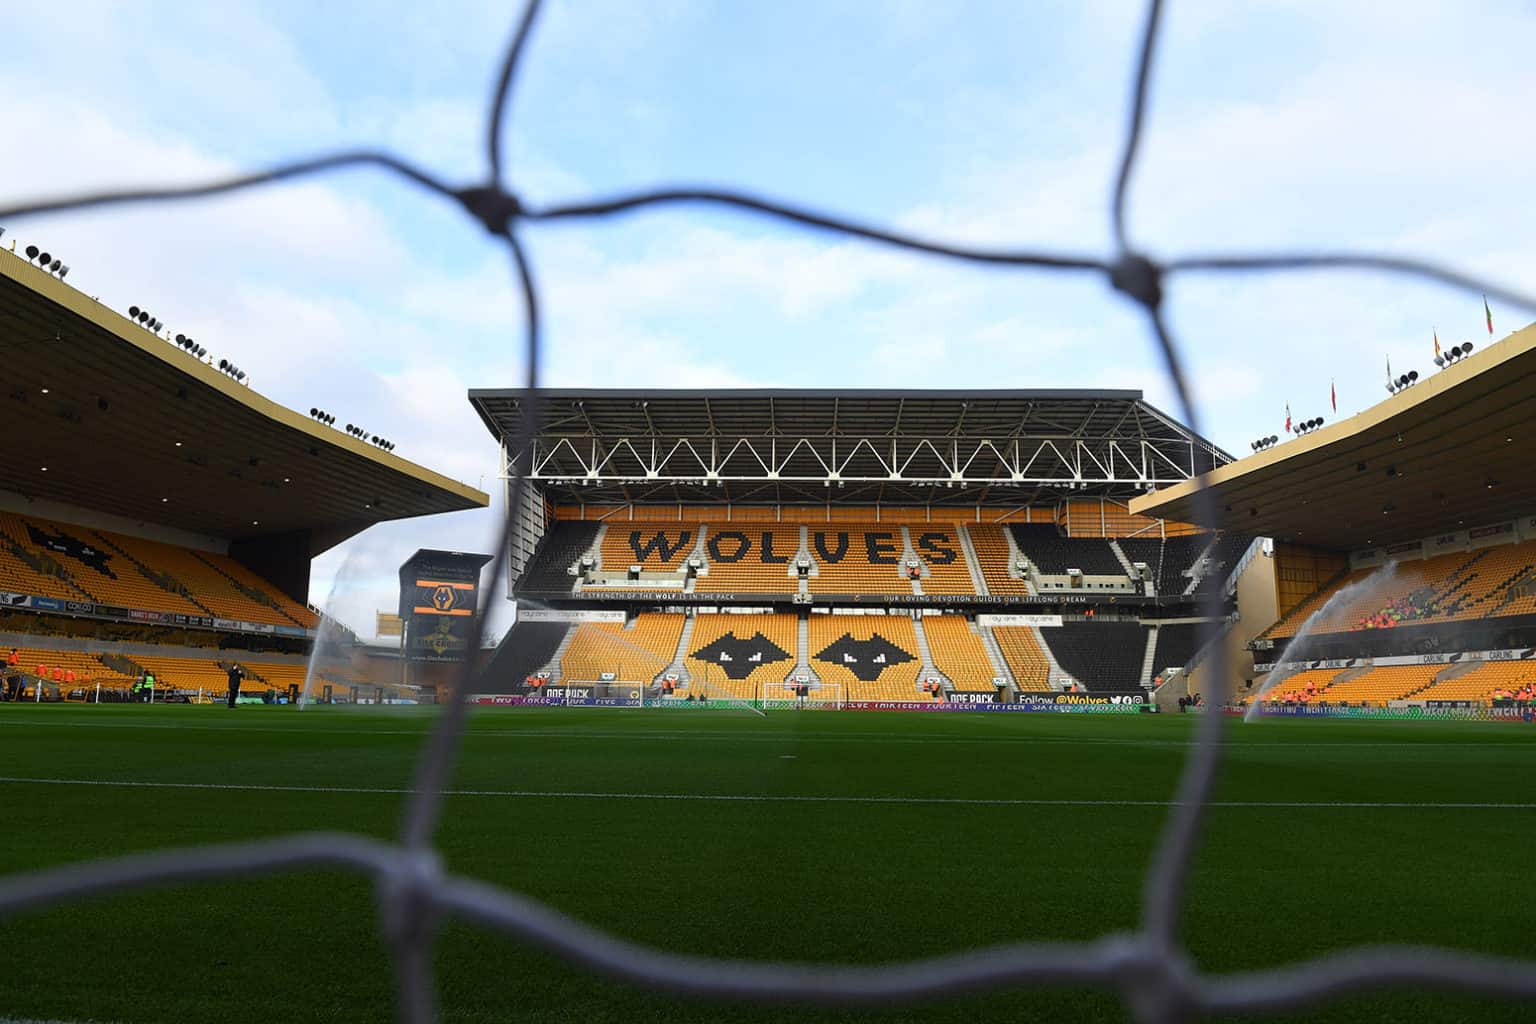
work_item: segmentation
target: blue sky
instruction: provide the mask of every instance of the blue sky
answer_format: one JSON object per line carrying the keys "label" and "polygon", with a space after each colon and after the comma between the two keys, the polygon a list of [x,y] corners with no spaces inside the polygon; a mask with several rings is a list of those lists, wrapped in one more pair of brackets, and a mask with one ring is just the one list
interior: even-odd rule
{"label": "blue sky", "polygon": [[[958,241],[1100,250],[1110,239],[1106,206],[1142,11],[1140,3],[707,2],[550,2],[530,46],[509,130],[507,156],[519,192],[539,203],[666,182],[724,183]],[[1358,4],[1276,0],[1238,5],[1174,2],[1169,9],[1132,213],[1133,236],[1155,254],[1262,247],[1355,247],[1426,256],[1536,291],[1536,266],[1527,258],[1536,220],[1526,184],[1536,157],[1526,106],[1536,91],[1536,14],[1521,5]],[[1170,412],[1174,404],[1140,319],[1099,280],[948,266],[720,212],[675,209],[597,225],[535,227],[527,233],[548,303],[548,382],[568,386],[1136,386]],[[397,440],[399,454],[496,491],[497,452],[463,399],[466,388],[517,383],[521,318],[503,253],[451,206],[363,172],[200,205],[43,218],[10,229],[67,257],[72,283],[118,308],[139,302],[249,371],[255,388],[298,409],[319,405]],[[22,5],[8,11],[0,195],[13,198],[88,186],[186,180],[340,145],[383,144],[460,183],[484,174],[481,121],[497,56],[517,12],[507,4],[221,3]],[[1384,363],[1430,371],[1430,330],[1444,342],[1485,341],[1479,300],[1437,287],[1356,274],[1185,280],[1172,285],[1167,315],[1187,348],[1209,435],[1234,452],[1281,427],[1287,401],[1299,418],[1326,415],[1330,378],[1345,417],[1383,398]],[[494,512],[380,526],[316,562],[314,593],[366,631],[374,609],[393,606],[394,567],[418,546],[484,549]],[[1525,320],[1493,303],[1499,336]]]}

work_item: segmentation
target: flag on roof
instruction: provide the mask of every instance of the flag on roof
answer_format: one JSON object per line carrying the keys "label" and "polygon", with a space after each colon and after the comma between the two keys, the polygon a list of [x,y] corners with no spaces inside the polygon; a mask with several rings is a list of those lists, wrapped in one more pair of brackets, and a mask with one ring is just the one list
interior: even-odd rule
{"label": "flag on roof", "polygon": [[1490,338],[1493,334],[1493,323],[1490,309],[1485,294],[1484,297],[1485,315],[1487,328]]}

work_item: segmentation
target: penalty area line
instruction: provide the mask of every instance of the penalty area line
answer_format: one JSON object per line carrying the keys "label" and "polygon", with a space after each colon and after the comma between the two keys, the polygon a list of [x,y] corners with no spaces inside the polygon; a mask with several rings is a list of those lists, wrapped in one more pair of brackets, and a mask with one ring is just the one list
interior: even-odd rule
{"label": "penalty area line", "polygon": [[[1177,801],[1154,799],[1087,798],[935,797],[891,795],[729,794],[488,789],[455,789],[446,791],[447,796],[523,799],[545,799],[754,803],[806,803],[1052,807],[1134,807],[1165,808],[1181,804]],[[417,791],[406,787],[313,786],[240,783],[182,782],[0,776],[0,784],[157,789],[295,793],[409,795]],[[1212,808],[1472,810],[1536,810],[1535,802],[1223,800],[1207,802]]]}

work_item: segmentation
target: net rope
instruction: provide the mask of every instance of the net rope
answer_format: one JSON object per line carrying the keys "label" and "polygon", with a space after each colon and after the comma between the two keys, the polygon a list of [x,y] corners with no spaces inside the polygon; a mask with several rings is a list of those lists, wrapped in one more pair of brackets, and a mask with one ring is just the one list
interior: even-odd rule
{"label": "net rope", "polygon": [[[1214,692],[1204,707],[1144,883],[1139,927],[1086,943],[1024,942],[959,954],[872,966],[733,961],[682,955],[617,938],[523,895],[445,872],[432,842],[468,715],[464,699],[448,701],[423,746],[395,844],[347,834],[307,833],[257,841],[206,845],[98,860],[0,877],[0,917],[83,897],[264,870],[343,867],[372,875],[379,903],[379,926],[394,958],[399,1018],[409,1024],[427,1024],[438,1016],[431,956],[440,922],[448,916],[480,924],[600,974],[666,993],[774,1003],[886,1006],[1000,989],[1094,985],[1117,990],[1137,1020],[1162,1024],[1211,1013],[1270,1012],[1309,1006],[1347,994],[1400,986],[1536,999],[1536,962],[1441,948],[1383,945],[1345,949],[1292,965],[1214,975],[1200,973],[1178,942],[1179,910],[1222,754],[1228,669],[1223,644],[1212,646]],[[499,579],[505,567],[511,523],[527,483],[517,460],[529,451],[540,421],[541,316],[535,273],[519,228],[546,221],[600,219],[655,207],[682,205],[720,206],[939,258],[1036,270],[1099,274],[1143,312],[1187,427],[1203,437],[1177,343],[1162,316],[1163,285],[1170,275],[1347,269],[1419,278],[1491,297],[1536,316],[1536,297],[1432,263],[1377,253],[1316,251],[1200,254],[1157,261],[1135,248],[1127,226],[1128,195],[1144,127],[1163,1],[1149,0],[1136,60],[1131,107],[1110,204],[1115,250],[1103,255],[965,246],[890,230],[746,192],[710,187],[662,187],[543,208],[525,203],[510,186],[501,151],[519,67],[539,14],[541,0],[529,0],[501,61],[486,126],[487,181],[457,189],[392,153],[368,149],[328,153],[201,185],[92,192],[5,205],[0,219],[13,220],[58,212],[201,198],[360,167],[383,171],[452,202],[504,243],[525,305],[525,373],[518,424],[506,449],[513,454],[508,509],[495,546],[490,579]],[[1218,637],[1222,596],[1203,595],[1202,647]],[[1211,492],[1202,486],[1194,493],[1196,520],[1220,526],[1224,520]],[[452,693],[475,693],[475,668],[468,662]],[[485,622],[483,610],[472,622],[469,650],[479,650]]]}

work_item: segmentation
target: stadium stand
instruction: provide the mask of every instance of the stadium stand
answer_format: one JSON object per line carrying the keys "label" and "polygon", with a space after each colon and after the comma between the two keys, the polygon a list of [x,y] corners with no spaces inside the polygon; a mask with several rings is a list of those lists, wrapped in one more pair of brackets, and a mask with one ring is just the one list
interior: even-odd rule
{"label": "stadium stand", "polygon": [[30,517],[16,517],[33,552],[45,552],[66,568],[75,584],[99,601],[132,608],[160,610],[198,615],[209,614],[207,609],[196,604],[166,582],[154,580],[119,549],[94,531]]}
{"label": "stadium stand", "polygon": [[992,629],[1018,690],[1041,692],[1049,689],[1050,663],[1032,628],[1025,626],[999,626]]}
{"label": "stadium stand", "polygon": [[1019,548],[1040,573],[1046,575],[1065,575],[1069,569],[1077,569],[1086,575],[1124,576],[1125,570],[1105,540],[1094,538],[1076,538],[1063,535],[1053,524],[1014,524],[1009,527]]}
{"label": "stadium stand", "polygon": [[764,684],[781,683],[792,673],[797,663],[797,617],[792,614],[705,614],[696,615],[685,664],[690,674],[689,693],[749,700],[758,697]]}
{"label": "stadium stand", "polygon": [[1442,672],[1435,682],[1412,695],[1418,700],[1486,701],[1503,694],[1517,694],[1525,688],[1536,685],[1536,667],[1528,662],[1480,662],[1460,674],[1454,674],[1455,668]]}
{"label": "stadium stand", "polygon": [[1158,595],[1164,594],[1161,566],[1163,558],[1164,542],[1157,538],[1122,538],[1116,541],[1130,563],[1144,563],[1148,568],[1148,575]]}
{"label": "stadium stand", "polygon": [[1180,596],[1189,588],[1191,581],[1187,574],[1200,554],[1211,545],[1212,537],[1210,533],[1186,533],[1161,539],[1138,537],[1121,538],[1117,542],[1129,561],[1146,563],[1154,580],[1156,592],[1159,596]]}
{"label": "stadium stand", "polygon": [[[1314,699],[1318,693],[1326,688],[1344,670],[1333,668],[1303,670],[1290,675],[1263,692],[1263,700],[1277,702]],[[1264,687],[1269,686],[1268,678],[1258,680],[1253,697]]]}
{"label": "stadium stand", "polygon": [[[169,688],[186,689],[223,693],[228,689],[228,679],[226,667],[217,660],[137,655],[130,660],[155,675],[159,685]],[[267,688],[267,684],[253,674],[241,683],[243,692],[248,684],[253,692]],[[264,675],[276,670],[276,666],[248,666]],[[298,683],[303,681],[303,666],[296,666],[299,671]]]}
{"label": "stadium stand", "polygon": [[[308,628],[318,628],[320,616],[307,606],[294,601],[233,558],[213,552],[207,552],[163,546],[171,559],[181,558],[185,567],[182,571],[187,577],[205,581],[193,586],[193,597],[201,601],[206,592],[210,606],[215,602],[228,602],[234,606],[244,605],[251,614],[262,616],[251,621],[279,624],[295,623]],[[174,561],[166,563],[166,570],[174,574],[176,570]],[[213,570],[214,576],[205,572],[203,566]]]}
{"label": "stadium stand", "polygon": [[597,681],[610,673],[619,681],[649,683],[673,660],[683,623],[683,616],[658,613],[642,613],[629,623],[584,622],[577,625],[570,644],[560,659],[560,677],[562,681]]}
{"label": "stadium stand", "polygon": [[995,674],[981,639],[965,616],[956,614],[924,616],[922,624],[932,659],[936,668],[951,681],[955,689],[966,691],[992,691],[994,687],[993,679]]}
{"label": "stadium stand", "polygon": [[705,560],[709,572],[696,577],[694,589],[698,592],[728,592],[778,594],[791,594],[798,590],[798,582],[793,574],[795,557],[800,545],[800,527],[719,523],[705,525]]}
{"label": "stadium stand", "polygon": [[808,542],[810,557],[818,572],[808,580],[811,594],[908,594],[912,592],[902,561],[903,543],[899,527],[877,524],[837,524],[808,527]]}
{"label": "stadium stand", "polygon": [[532,594],[571,594],[578,578],[569,571],[593,545],[602,524],[594,522],[580,521],[556,521],[544,536],[519,582],[519,588],[524,592]]}
{"label": "stadium stand", "polygon": [[[1391,628],[1412,623],[1425,624],[1459,622],[1488,617],[1530,614],[1536,610],[1536,588],[1531,587],[1536,559],[1536,542],[1529,541],[1394,563],[1391,567],[1359,569],[1337,577],[1296,606],[1264,635],[1269,638],[1292,638],[1304,623],[1342,592],[1347,592],[1312,625],[1315,631],[1324,633]],[[1357,593],[1349,594],[1346,589],[1369,580]]]}
{"label": "stadium stand", "polygon": [[38,549],[31,539],[30,531],[20,517],[0,511],[0,532],[4,538],[4,552],[0,559],[0,579],[4,580],[6,586],[18,592],[70,600],[94,600],[94,596],[77,584],[68,569],[50,555]]}
{"label": "stadium stand", "polygon": [[525,680],[551,662],[565,637],[572,627],[570,623],[563,622],[523,621],[519,620],[505,635],[483,671],[483,678],[495,693],[497,688],[521,690]]}
{"label": "stadium stand", "polygon": [[1224,584],[1239,560],[1252,543],[1253,538],[1244,534],[1220,534],[1202,560],[1203,566],[1201,575],[1195,589],[1197,595],[1220,587]]}
{"label": "stadium stand", "polygon": [[1172,668],[1183,668],[1193,659],[1199,647],[1200,623],[1172,623],[1158,626],[1153,672],[1163,673]]}
{"label": "stadium stand", "polygon": [[699,526],[691,524],[679,526],[620,522],[612,522],[607,525],[600,548],[600,568],[608,572],[619,572],[638,564],[643,570],[677,572],[693,551],[699,535]]}
{"label": "stadium stand", "polygon": [[921,666],[912,619],[904,615],[869,616],[814,614],[809,619],[810,664],[824,681],[842,685],[847,700],[910,701],[921,699],[918,681]]}
{"label": "stadium stand", "polygon": [[1058,664],[1089,691],[1129,691],[1139,689],[1142,664],[1144,659],[1147,628],[1138,623],[1111,621],[1107,622],[1067,622],[1041,631]]}
{"label": "stadium stand", "polygon": [[[284,691],[295,685],[302,693],[309,675],[308,664],[255,661],[240,661],[247,674],[241,686],[242,694],[250,690],[257,692],[265,688]],[[322,685],[345,686],[366,682],[354,677],[354,673],[327,666],[315,665],[315,679],[309,680],[311,700],[318,695]],[[210,688],[223,693],[227,687],[227,661],[220,665],[221,674],[217,685]],[[366,681],[371,685],[387,681],[378,679]]]}
{"label": "stadium stand", "polygon": [[0,530],[8,542],[0,556],[3,578],[18,585],[47,583],[48,577],[38,572],[37,564],[57,567],[51,577],[57,584],[19,592],[121,605],[130,608],[216,617],[275,625],[315,627],[319,621],[315,613],[285,596],[228,556],[37,518],[0,513]]}
{"label": "stadium stand", "polygon": [[309,610],[264,588],[260,580],[242,566],[227,557],[210,552],[192,551],[154,542],[102,534],[103,538],[143,563],[152,571],[161,573],[176,584],[186,588],[192,601],[215,615],[225,618],[278,625],[301,625],[313,628],[318,622],[317,616]]}
{"label": "stadium stand", "polygon": [[973,579],[956,529],[928,524],[909,526],[912,548],[926,567],[927,575],[921,580],[923,592],[929,594],[957,595],[978,593],[978,583]]}
{"label": "stadium stand", "polygon": [[1003,527],[995,524],[973,524],[964,527],[974,547],[988,591],[995,595],[1026,595],[1030,591],[1025,580],[1009,577],[1010,549]]}
{"label": "stadium stand", "polygon": [[56,671],[74,672],[76,686],[100,684],[104,688],[127,689],[134,678],[131,674],[105,664],[99,656],[77,651],[63,651],[44,648],[20,647],[18,667],[27,675],[40,676],[52,683],[57,681]]}
{"label": "stadium stand", "polygon": [[1357,675],[1351,672],[1341,673],[1319,695],[1319,699],[1334,703],[1367,703],[1373,706],[1380,706],[1391,700],[1406,698],[1428,687],[1445,665],[1421,665],[1375,666]]}
{"label": "stadium stand", "polygon": [[1200,533],[1169,537],[1163,543],[1162,561],[1159,570],[1159,594],[1179,595],[1189,589],[1191,581],[1189,574],[1197,560],[1210,545],[1212,537],[1207,533]]}

